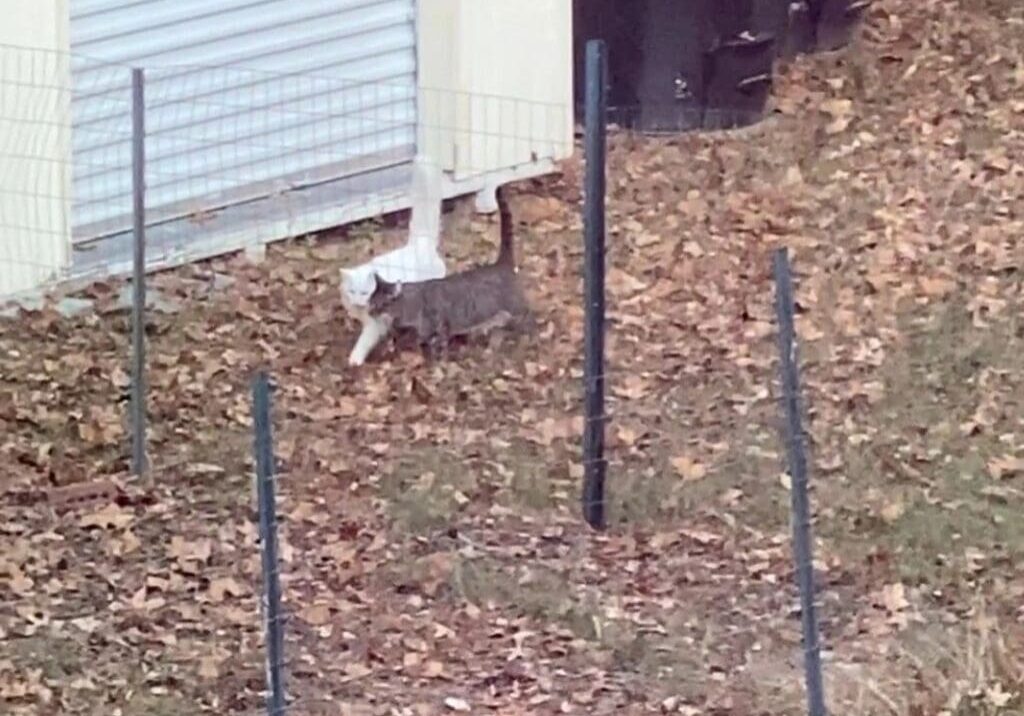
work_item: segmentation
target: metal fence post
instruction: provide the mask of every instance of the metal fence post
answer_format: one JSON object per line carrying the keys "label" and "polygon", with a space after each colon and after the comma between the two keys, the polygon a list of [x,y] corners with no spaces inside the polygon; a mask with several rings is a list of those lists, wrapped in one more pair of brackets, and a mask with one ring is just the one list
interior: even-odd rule
{"label": "metal fence post", "polygon": [[775,251],[773,264],[776,289],[776,305],[783,409],[786,428],[786,444],[791,481],[791,500],[794,560],[801,604],[806,688],[810,716],[826,716],[820,653],[820,643],[816,612],[808,490],[808,471],[802,424],[797,353],[794,319],[794,302],[791,271],[787,252],[785,248]]}
{"label": "metal fence post", "polygon": [[267,658],[267,709],[269,716],[282,716],[285,712],[285,701],[283,671],[283,627],[281,609],[281,591],[279,577],[274,462],[271,422],[270,393],[270,383],[266,373],[260,371],[253,382],[254,451],[255,455],[259,522],[264,590],[264,606]]}
{"label": "metal fence post", "polygon": [[605,293],[605,226],[607,95],[607,50],[603,40],[591,40],[586,44],[585,149],[585,171],[584,235],[585,241],[584,290],[585,295],[584,380],[585,419],[583,438],[584,482],[582,492],[582,509],[584,518],[594,529],[602,529],[606,523],[604,436],[604,371]]}
{"label": "metal fence post", "polygon": [[131,391],[130,419],[132,440],[131,460],[133,474],[142,475],[147,471],[146,438],[145,314],[145,125],[144,74],[142,69],[134,67],[131,71],[132,101],[132,177],[134,250],[133,254],[132,307],[131,324],[132,328]]}

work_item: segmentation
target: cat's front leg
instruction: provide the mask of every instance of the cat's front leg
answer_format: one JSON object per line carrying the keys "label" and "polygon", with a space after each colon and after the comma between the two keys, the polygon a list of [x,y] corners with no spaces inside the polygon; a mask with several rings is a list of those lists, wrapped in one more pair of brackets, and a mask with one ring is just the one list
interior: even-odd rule
{"label": "cat's front leg", "polygon": [[377,318],[370,317],[364,321],[362,330],[354,346],[349,358],[349,366],[362,366],[371,352],[387,333],[388,327],[385,322]]}
{"label": "cat's front leg", "polygon": [[450,355],[449,350],[451,338],[450,326],[448,321],[442,320],[439,324],[433,338],[435,345],[435,350],[439,352],[442,359],[447,361]]}
{"label": "cat's front leg", "polygon": [[447,357],[442,353],[444,330],[442,325],[432,326],[423,325],[418,332],[418,338],[424,358],[428,360],[435,360],[442,356]]}

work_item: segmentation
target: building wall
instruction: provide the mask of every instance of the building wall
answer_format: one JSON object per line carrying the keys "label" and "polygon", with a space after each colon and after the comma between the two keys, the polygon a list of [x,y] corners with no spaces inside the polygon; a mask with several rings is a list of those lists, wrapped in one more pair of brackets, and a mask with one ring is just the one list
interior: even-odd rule
{"label": "building wall", "polygon": [[559,160],[571,155],[573,148],[572,85],[572,0],[419,0],[419,26],[420,144],[459,180],[543,160]]}
{"label": "building wall", "polygon": [[74,150],[76,165],[74,220],[75,242],[116,234],[131,227],[130,66],[145,70],[147,222],[177,219],[272,195],[286,189],[365,173],[411,161],[414,152],[416,111],[415,0],[123,0],[70,0],[74,83]]}
{"label": "building wall", "polygon": [[70,84],[67,0],[0,0],[0,132],[0,296],[27,291],[62,275],[69,266],[71,252],[70,221],[71,182],[70,135]]}
{"label": "building wall", "polygon": [[[127,65],[159,66],[211,62],[214,58],[189,54],[171,58],[156,43],[143,43],[146,53],[120,35],[126,28],[111,22],[88,23],[112,5],[128,4],[128,0],[0,0],[4,21],[0,26],[0,123],[0,295],[32,289],[63,275],[74,255],[71,277],[88,277],[122,273],[130,264],[130,232],[119,231],[88,245],[71,244],[72,198],[81,203],[91,198],[76,182],[87,182],[89,171],[108,171],[116,163],[116,182],[130,181],[130,162],[91,159],[76,150],[97,132],[71,131],[70,87],[73,72],[78,104],[108,89],[104,82],[113,77],[124,90]],[[383,123],[408,134],[406,158],[411,156],[413,142],[447,168],[446,196],[478,191],[502,182],[542,174],[572,152],[571,47],[571,0],[418,0],[415,54],[409,41],[408,85],[411,89],[408,115],[386,110]],[[152,268],[166,267],[235,250],[252,242],[263,243],[409,206],[404,174],[408,165],[387,164],[360,174],[309,185],[274,191],[267,199],[235,209],[227,206],[198,230],[186,214],[150,231]],[[286,58],[293,66],[271,57],[267,72],[290,70],[306,78],[304,63],[318,60],[298,44]],[[147,72],[147,101],[189,103],[190,94],[170,98],[154,72]],[[98,110],[118,105],[122,112],[111,132],[120,136],[128,125],[126,91],[118,102],[95,103]],[[371,54],[354,75],[373,79],[390,66]],[[408,0],[332,0],[353,8],[385,7]],[[163,43],[191,43],[195,36],[165,33],[156,39]],[[146,151],[154,164],[160,156],[158,137],[152,136]],[[243,52],[229,57],[229,69],[252,64]],[[96,60],[116,63],[103,72],[83,74]],[[97,120],[95,115],[76,105],[75,122]],[[155,115],[147,120],[147,131],[158,136],[162,126]],[[186,2],[212,16],[216,7],[194,0]],[[246,148],[227,137],[224,149],[236,153]],[[326,54],[334,63],[349,62],[348,54]],[[336,38],[349,54],[353,51],[352,39]],[[305,195],[321,192],[323,209]],[[41,49],[17,50],[2,47],[6,43]],[[309,67],[310,82],[324,71]],[[123,15],[141,32],[135,16]],[[342,114],[328,106],[326,118]],[[157,240],[165,228],[167,247]],[[274,7],[285,8],[284,0],[273,0]],[[338,36],[331,28],[323,28],[324,35]],[[120,184],[115,196],[127,196]],[[171,2],[168,12],[181,10]],[[412,37],[410,9],[408,37]]]}

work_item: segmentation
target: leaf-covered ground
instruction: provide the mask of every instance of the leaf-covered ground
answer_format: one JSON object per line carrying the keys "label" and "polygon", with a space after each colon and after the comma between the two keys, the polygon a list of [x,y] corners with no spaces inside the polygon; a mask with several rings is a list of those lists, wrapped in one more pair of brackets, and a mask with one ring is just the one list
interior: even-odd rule
{"label": "leaf-covered ground", "polygon": [[[126,478],[127,316],[115,310],[117,286],[95,286],[96,315],[67,320],[48,310],[0,323],[0,697],[4,713],[160,714],[259,713],[264,682],[252,481],[249,380],[257,367],[273,371],[287,634],[287,683],[297,714],[570,713],[795,714],[802,710],[800,632],[789,547],[788,490],[778,432],[769,251],[789,245],[796,268],[828,696],[836,714],[1016,714],[1024,711],[1024,521],[1024,342],[1021,238],[1024,224],[1024,10],[1009,2],[885,0],[871,10],[861,41],[843,54],[800,59],[782,72],[770,120],[741,132],[660,139],[613,135],[609,171],[609,445],[612,528],[595,536],[578,519],[582,315],[579,162],[570,162],[561,176],[516,187],[524,276],[540,319],[535,333],[461,345],[452,361],[425,363],[417,353],[385,353],[358,370],[344,361],[357,329],[339,306],[335,269],[401,241],[401,231],[374,226],[277,247],[260,266],[235,258],[154,277],[153,284],[183,308],[154,316],[149,335],[152,475],[143,481]],[[445,248],[458,266],[493,254],[496,231],[491,218],[453,219]]]}

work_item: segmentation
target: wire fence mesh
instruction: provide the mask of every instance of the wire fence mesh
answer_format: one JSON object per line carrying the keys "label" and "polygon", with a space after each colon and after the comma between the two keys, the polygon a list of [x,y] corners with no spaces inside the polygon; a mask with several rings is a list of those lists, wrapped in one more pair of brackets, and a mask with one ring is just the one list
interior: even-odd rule
{"label": "wire fence mesh", "polygon": [[[399,80],[355,80],[312,73],[278,73],[223,66],[145,66],[147,258],[150,268],[163,268],[309,233],[408,208],[411,163],[418,147],[450,173],[446,194],[481,190],[495,172],[524,176],[533,175],[572,153],[572,109],[553,103],[416,86],[414,74]],[[4,134],[4,223],[9,230],[2,245],[6,295],[33,288],[50,278],[92,278],[129,273],[131,266],[132,192],[131,66],[46,51],[0,45],[8,130]]]}
{"label": "wire fence mesh", "polygon": [[70,188],[71,166],[69,159],[71,132],[68,110],[70,100],[68,58],[62,55],[17,48],[3,48],[0,66],[0,202],[0,227],[4,237],[0,244],[0,262],[5,268],[0,274],[0,294],[16,293],[60,274],[68,262],[68,247],[63,240],[69,229],[70,215],[64,200]]}

